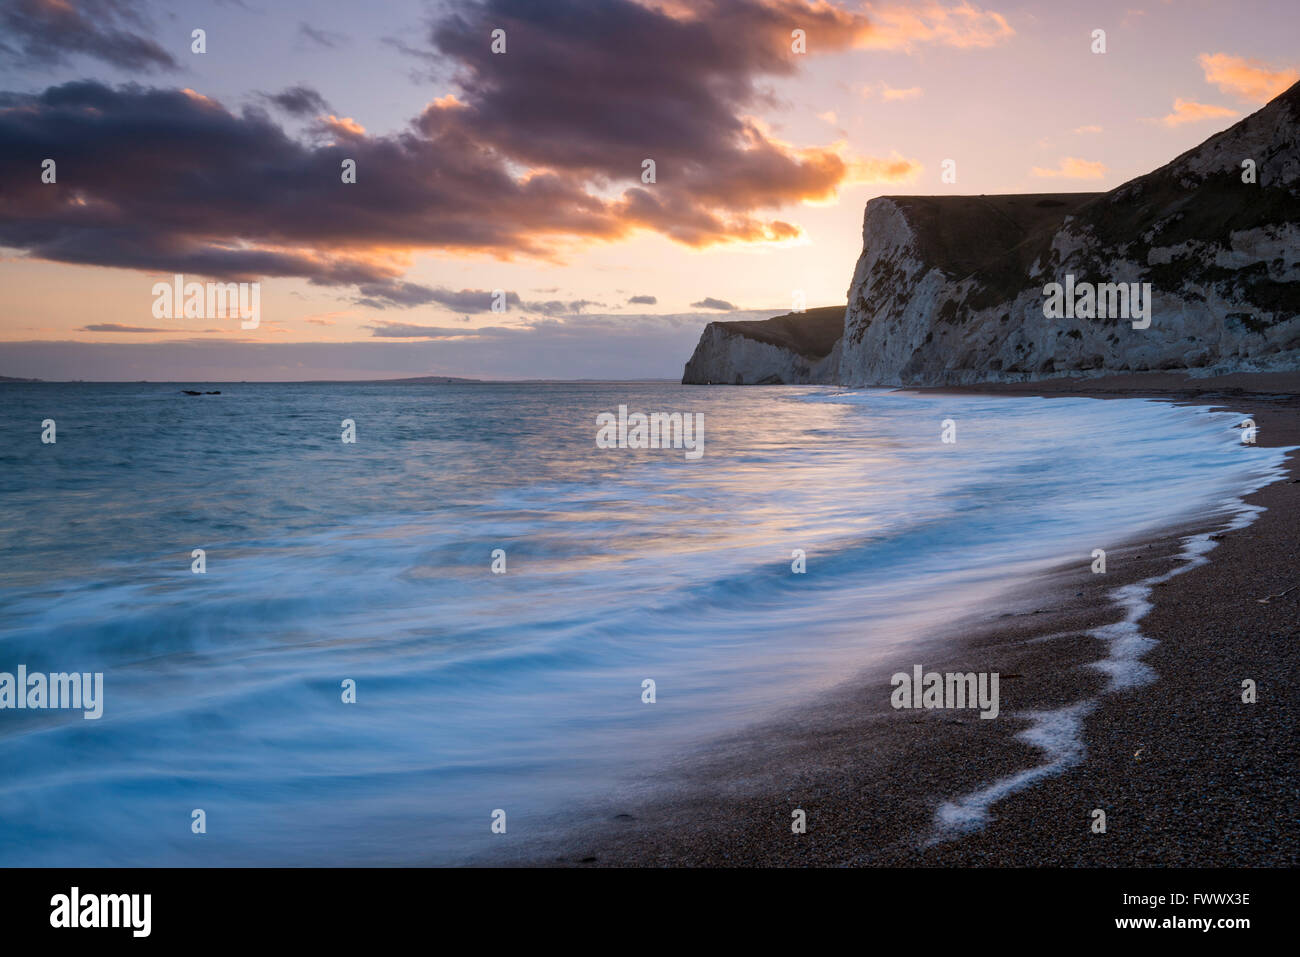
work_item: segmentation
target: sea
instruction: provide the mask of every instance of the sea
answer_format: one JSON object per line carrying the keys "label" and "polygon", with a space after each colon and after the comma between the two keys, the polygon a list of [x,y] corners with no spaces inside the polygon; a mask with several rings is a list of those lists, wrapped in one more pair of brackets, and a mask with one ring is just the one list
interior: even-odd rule
{"label": "sea", "polygon": [[[722,736],[769,720],[872,668],[913,664],[913,649],[1046,571],[1192,519],[1210,518],[1281,474],[1283,450],[1241,442],[1243,415],[1138,398],[1020,397],[814,387],[702,387],[663,382],[395,384],[386,383],[0,383],[0,674],[102,674],[99,718],[75,708],[0,706],[0,866],[456,865],[575,826],[607,796],[650,797],[677,761],[706,752]],[[700,414],[702,455],[680,448],[599,448],[597,421],[624,406],[628,414]]]}

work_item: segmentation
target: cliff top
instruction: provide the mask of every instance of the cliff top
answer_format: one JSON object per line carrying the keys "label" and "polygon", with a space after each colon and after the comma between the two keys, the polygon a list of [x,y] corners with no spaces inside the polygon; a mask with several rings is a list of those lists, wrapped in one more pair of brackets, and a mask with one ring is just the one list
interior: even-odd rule
{"label": "cliff top", "polygon": [[843,334],[845,305],[837,305],[806,310],[802,313],[790,313],[765,320],[737,321],[718,321],[716,325],[735,331],[751,339],[791,350],[808,358],[819,359],[829,354]]}

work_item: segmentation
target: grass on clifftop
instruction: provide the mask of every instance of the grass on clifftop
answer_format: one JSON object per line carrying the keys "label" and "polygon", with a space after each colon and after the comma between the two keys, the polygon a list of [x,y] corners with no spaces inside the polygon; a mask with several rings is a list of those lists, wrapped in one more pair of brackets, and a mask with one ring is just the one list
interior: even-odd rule
{"label": "grass on clifftop", "polygon": [[790,313],[765,320],[739,321],[720,321],[718,325],[738,332],[748,338],[790,350],[810,359],[820,359],[829,354],[843,334],[846,305],[813,308],[800,313]]}

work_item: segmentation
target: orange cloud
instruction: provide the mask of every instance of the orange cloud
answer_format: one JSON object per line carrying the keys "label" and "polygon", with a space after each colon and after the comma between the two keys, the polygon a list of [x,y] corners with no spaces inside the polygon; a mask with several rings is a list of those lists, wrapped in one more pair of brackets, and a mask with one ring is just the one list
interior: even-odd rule
{"label": "orange cloud", "polygon": [[922,166],[918,161],[907,159],[895,153],[888,158],[865,157],[849,160],[847,173],[845,185],[862,184],[896,183],[914,180],[922,172]]}
{"label": "orange cloud", "polygon": [[901,89],[883,86],[881,90],[881,95],[882,99],[888,101],[910,99],[921,96],[923,92],[922,88],[916,87]]}
{"label": "orange cloud", "polygon": [[339,117],[331,114],[327,117],[322,118],[321,123],[324,127],[337,134],[350,137],[358,137],[365,136],[366,132],[363,126],[350,117]]}
{"label": "orange cloud", "polygon": [[1032,175],[1047,178],[1090,179],[1103,178],[1108,171],[1107,167],[1099,161],[1090,161],[1074,157],[1065,157],[1060,160],[1058,168],[1054,169],[1036,167],[1032,167]]}
{"label": "orange cloud", "polygon": [[861,87],[859,92],[864,99],[869,99],[878,95],[882,101],[896,101],[916,98],[921,96],[924,92],[922,87],[900,88],[893,88],[886,83],[882,82],[877,84],[868,84]]}
{"label": "orange cloud", "polygon": [[1232,56],[1224,53],[1201,54],[1199,61],[1204,70],[1206,82],[1216,86],[1223,92],[1247,102],[1261,103],[1271,99],[1286,90],[1300,78],[1300,72],[1294,68],[1275,69],[1258,60]]}
{"label": "orange cloud", "polygon": [[187,87],[179,91],[196,104],[209,108],[218,110],[222,109],[221,104],[209,97],[199,93],[191,88]]}
{"label": "orange cloud", "polygon": [[1195,102],[1179,98],[1174,101],[1173,111],[1157,121],[1169,127],[1174,127],[1189,123],[1208,119],[1230,117],[1237,115],[1236,111],[1225,107]]}
{"label": "orange cloud", "polygon": [[895,49],[909,51],[921,42],[963,48],[991,47],[1007,39],[1015,33],[1004,16],[993,11],[986,11],[964,0],[949,6],[936,2],[913,5],[868,5],[868,16],[874,28],[860,39],[858,45],[878,49]]}

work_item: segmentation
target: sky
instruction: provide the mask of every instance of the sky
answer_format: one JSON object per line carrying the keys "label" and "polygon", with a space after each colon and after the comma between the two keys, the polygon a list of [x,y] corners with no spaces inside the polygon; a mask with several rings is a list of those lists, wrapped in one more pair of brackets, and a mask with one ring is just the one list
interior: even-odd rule
{"label": "sky", "polygon": [[[433,374],[494,379],[677,378],[707,322],[756,318],[844,302],[861,245],[863,205],[877,195],[1103,191],[1157,167],[1249,114],[1300,78],[1298,3],[1185,0],[861,3],[796,0],[494,0],[454,2],[0,0],[0,375],[34,378],[177,381],[369,379]],[[257,283],[257,328],[231,312],[167,313],[155,286],[184,281]]]}

